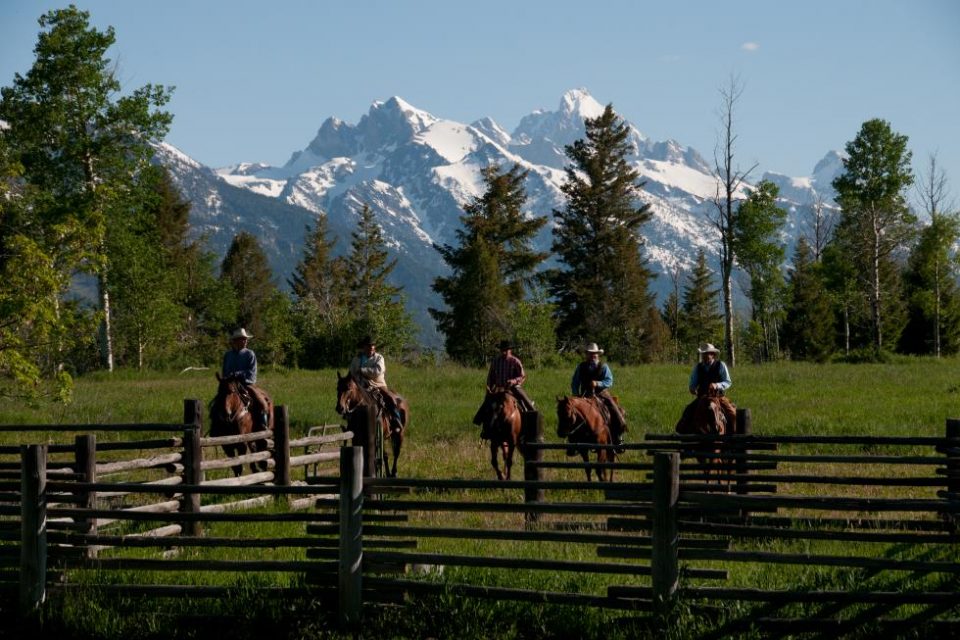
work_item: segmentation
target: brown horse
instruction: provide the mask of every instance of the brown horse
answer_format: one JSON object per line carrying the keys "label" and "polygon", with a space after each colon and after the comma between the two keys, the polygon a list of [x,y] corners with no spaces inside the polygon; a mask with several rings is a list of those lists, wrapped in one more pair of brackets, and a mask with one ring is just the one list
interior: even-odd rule
{"label": "brown horse", "polygon": [[[264,391],[263,395],[267,402],[266,410],[268,417],[267,427],[261,421],[256,419],[249,409],[249,392],[242,389],[242,382],[232,377],[222,378],[217,372],[218,391],[209,408],[211,428],[210,435],[214,437],[238,435],[244,435],[257,431],[272,430],[273,426],[272,421],[273,403]],[[265,438],[257,441],[221,445],[227,457],[234,457],[250,452],[261,452],[269,447]],[[250,464],[251,472],[266,471],[268,467],[266,460]],[[238,478],[243,472],[243,465],[236,465],[231,468]]]}
{"label": "brown horse", "polygon": [[409,408],[405,398],[395,395],[397,409],[400,414],[402,430],[393,433],[390,428],[390,417],[383,411],[379,402],[374,398],[372,392],[359,386],[350,374],[341,377],[338,370],[337,375],[337,398],[336,409],[337,413],[346,418],[359,406],[365,406],[376,411],[384,442],[388,439],[391,443],[392,459],[392,465],[388,465],[387,454],[385,448],[382,455],[383,466],[389,477],[397,477],[397,462],[403,443],[409,416]]}
{"label": "brown horse", "polygon": [[[729,401],[714,394],[705,394],[697,397],[685,410],[674,430],[679,434],[724,436],[731,429],[729,412],[734,420],[736,409]],[[695,456],[707,476],[718,475],[717,482],[721,482],[721,476],[728,460],[722,456],[723,450],[717,442],[693,443],[687,450]]]}
{"label": "brown horse", "polygon": [[[485,418],[485,432],[490,435],[490,443],[491,463],[499,480],[510,480],[514,452],[521,440],[521,414],[519,403],[512,393],[501,387],[488,387],[485,405],[490,408]],[[504,473],[499,469],[498,450],[502,453],[504,464]]]}
{"label": "brown horse", "polygon": [[[598,464],[615,462],[616,457],[615,451],[609,447],[613,442],[611,431],[598,404],[600,400],[596,398],[574,397],[557,397],[557,410],[558,420],[557,435],[572,444],[589,444],[602,445],[595,449]],[[596,472],[599,481],[613,481],[613,468],[608,469],[598,466]],[[588,463],[589,449],[581,446],[578,450],[584,463]],[[588,464],[585,468],[588,483],[591,479],[591,469]]]}

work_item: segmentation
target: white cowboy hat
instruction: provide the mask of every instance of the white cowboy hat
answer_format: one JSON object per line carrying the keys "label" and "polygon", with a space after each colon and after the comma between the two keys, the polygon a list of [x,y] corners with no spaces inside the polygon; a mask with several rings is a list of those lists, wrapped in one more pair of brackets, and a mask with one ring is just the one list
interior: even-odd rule
{"label": "white cowboy hat", "polygon": [[702,343],[698,349],[698,353],[701,354],[708,353],[712,353],[719,354],[720,350],[711,343]]}
{"label": "white cowboy hat", "polygon": [[231,339],[243,338],[250,339],[254,337],[246,331],[245,328],[241,327],[234,331],[232,335],[231,334]]}
{"label": "white cowboy hat", "polygon": [[592,353],[603,354],[604,350],[600,348],[596,343],[590,343],[583,348],[584,353]]}

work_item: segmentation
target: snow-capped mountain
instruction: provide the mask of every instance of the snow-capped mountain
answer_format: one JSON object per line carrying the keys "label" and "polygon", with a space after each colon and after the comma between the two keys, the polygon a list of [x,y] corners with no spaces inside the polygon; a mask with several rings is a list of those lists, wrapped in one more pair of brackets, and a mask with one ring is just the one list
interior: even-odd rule
{"label": "snow-capped mountain", "polygon": [[[430,288],[436,276],[448,272],[433,245],[455,243],[463,205],[483,193],[482,169],[494,163],[507,167],[516,164],[529,171],[526,184],[528,215],[547,216],[564,204],[560,188],[565,179],[565,146],[584,136],[584,119],[599,116],[605,108],[583,88],[564,93],[556,111],[538,110],[524,117],[512,134],[488,117],[468,124],[443,119],[395,97],[374,104],[355,126],[332,117],[323,122],[313,140],[280,167],[245,162],[212,172],[166,144],[161,149],[162,162],[170,167],[186,197],[193,202],[192,223],[197,233],[208,233],[214,250],[223,253],[235,233],[241,229],[256,233],[270,257],[279,282],[283,285],[302,254],[303,236],[319,211],[327,212],[332,235],[338,236],[338,251],[346,251],[359,209],[366,203],[374,210],[392,255],[398,259],[393,279],[404,291],[425,343],[437,345],[441,342],[425,309],[442,304]],[[643,228],[652,269],[664,273],[691,265],[700,246],[714,254],[716,234],[705,218],[717,188],[709,164],[693,149],[672,140],[651,141],[628,122],[635,153],[629,158],[646,183],[640,198],[652,205],[653,220]],[[806,211],[819,195],[829,202],[832,197],[831,181],[843,167],[839,154],[832,152],[817,164],[811,176],[799,179],[767,172],[763,177],[779,185],[784,206],[792,212],[788,232],[790,243],[806,227]],[[538,248],[549,249],[551,238],[548,224],[537,240]],[[669,278],[661,277],[653,285],[663,293],[670,287]]]}

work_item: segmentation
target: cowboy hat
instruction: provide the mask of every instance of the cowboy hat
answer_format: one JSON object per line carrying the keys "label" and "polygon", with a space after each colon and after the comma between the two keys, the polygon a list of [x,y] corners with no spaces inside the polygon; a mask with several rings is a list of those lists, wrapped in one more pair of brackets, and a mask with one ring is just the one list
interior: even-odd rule
{"label": "cowboy hat", "polygon": [[708,353],[712,353],[719,354],[720,350],[711,343],[702,343],[698,349],[698,353],[701,354]]}
{"label": "cowboy hat", "polygon": [[605,350],[601,349],[595,342],[587,345],[583,348],[584,353],[592,353],[603,354]]}
{"label": "cowboy hat", "polygon": [[501,350],[513,349],[513,347],[512,343],[508,340],[501,340],[499,344],[498,345],[498,349]]}
{"label": "cowboy hat", "polygon": [[232,335],[231,334],[231,339],[235,339],[239,338],[250,339],[254,337],[250,334],[244,329],[246,328],[241,327],[234,331]]}
{"label": "cowboy hat", "polygon": [[358,347],[376,346],[376,341],[371,336],[367,335],[360,339],[356,344],[357,348]]}

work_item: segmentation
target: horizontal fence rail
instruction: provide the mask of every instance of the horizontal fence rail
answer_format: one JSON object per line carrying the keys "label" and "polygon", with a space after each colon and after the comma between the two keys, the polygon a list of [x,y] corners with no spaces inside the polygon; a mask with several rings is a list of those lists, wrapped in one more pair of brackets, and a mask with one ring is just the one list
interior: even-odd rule
{"label": "horizontal fence rail", "polygon": [[[682,600],[694,609],[739,601],[747,608],[724,608],[730,626],[800,628],[812,614],[822,625],[848,626],[867,607],[882,607],[884,624],[906,626],[912,616],[955,629],[960,602],[957,515],[960,510],[960,422],[948,421],[944,438],[916,437],[765,436],[752,433],[748,414],[738,421],[738,434],[723,437],[650,434],[604,465],[565,458],[569,444],[544,443],[542,415],[524,416],[523,480],[400,478],[376,478],[368,449],[343,444],[372,441],[370,433],[349,432],[290,438],[285,408],[276,417],[277,431],[228,440],[201,437],[200,405],[187,402],[177,436],[99,443],[94,434],[79,435],[74,443],[16,447],[18,460],[0,464],[0,572],[16,590],[23,613],[39,609],[47,595],[77,588],[71,576],[93,571],[116,576],[102,590],[148,597],[222,597],[231,591],[221,585],[168,584],[174,576],[210,571],[239,576],[252,572],[289,576],[331,596],[343,629],[360,630],[364,603],[402,603],[407,596],[454,595],[643,612],[664,620]],[[266,439],[271,449],[235,459],[202,457],[220,445]],[[267,462],[268,470],[232,478],[226,468],[239,463]],[[616,472],[618,482],[586,482],[582,471],[605,467]],[[750,580],[784,575],[787,584],[763,586]],[[216,552],[216,557],[179,557],[179,550]],[[155,583],[122,583],[141,573]],[[856,585],[847,591],[822,586],[847,582]],[[291,594],[290,589],[264,587],[264,593]],[[258,549],[262,557],[244,557],[244,549]],[[290,469],[303,469],[303,480],[294,481]],[[815,604],[830,605],[825,609],[790,609]],[[332,465],[321,475],[313,465]],[[250,527],[268,527],[252,536]]]}

